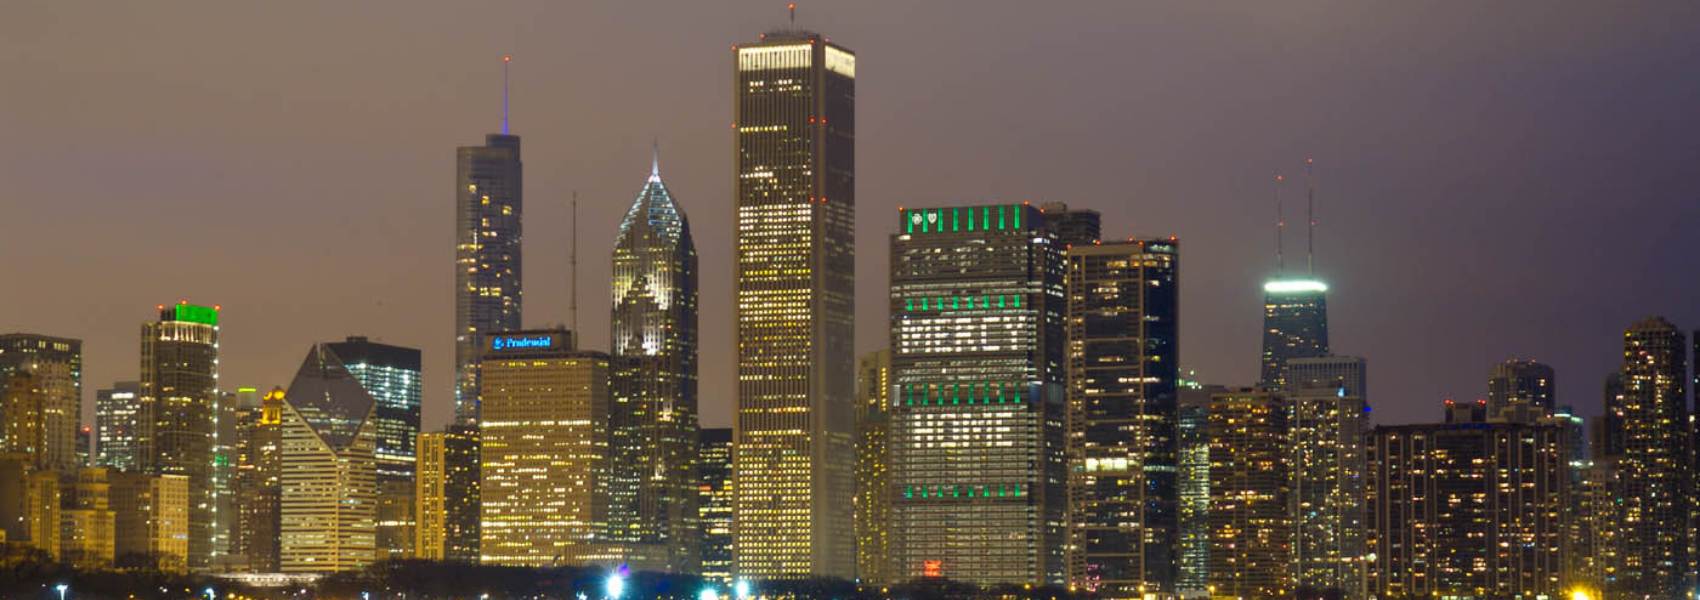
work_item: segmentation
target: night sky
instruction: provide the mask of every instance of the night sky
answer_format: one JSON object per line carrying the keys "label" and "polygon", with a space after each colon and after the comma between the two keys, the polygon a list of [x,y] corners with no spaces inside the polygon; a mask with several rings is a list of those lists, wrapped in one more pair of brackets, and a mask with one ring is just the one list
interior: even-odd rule
{"label": "night sky", "polygon": [[[1179,235],[1182,254],[1182,364],[1204,381],[1246,385],[1257,377],[1262,281],[1273,272],[1272,175],[1287,173],[1288,223],[1302,225],[1303,160],[1317,161],[1317,273],[1329,282],[1333,349],[1370,359],[1370,396],[1379,423],[1438,419],[1437,399],[1482,397],[1490,365],[1514,356],[1555,365],[1559,403],[1597,414],[1602,379],[1620,360],[1621,328],[1644,315],[1663,314],[1688,331],[1700,325],[1700,3],[1683,2],[1155,2],[804,2],[797,21],[858,52],[858,341],[860,351],[885,346],[886,254],[898,207],[1051,199],[1103,211],[1107,237]],[[587,347],[607,349],[609,252],[616,224],[648,176],[652,140],[660,139],[662,176],[690,217],[701,258],[702,422],[729,425],[733,390],[731,48],[785,22],[784,2],[72,2],[12,0],[0,4],[0,253],[5,260],[0,329],[83,338],[88,409],[98,387],[137,376],[139,324],[178,299],[223,306],[221,387],[287,385],[311,344],[357,334],[425,350],[425,426],[438,427],[451,414],[454,150],[500,128],[501,56],[512,53],[512,124],[525,143],[525,325],[567,323],[570,193],[580,192],[580,328]],[[1303,264],[1303,227],[1288,227],[1288,265]]]}

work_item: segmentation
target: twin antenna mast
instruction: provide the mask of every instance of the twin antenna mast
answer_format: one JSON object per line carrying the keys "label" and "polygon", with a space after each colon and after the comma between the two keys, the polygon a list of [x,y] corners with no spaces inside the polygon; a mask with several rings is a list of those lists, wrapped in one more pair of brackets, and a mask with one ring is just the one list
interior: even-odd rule
{"label": "twin antenna mast", "polygon": [[[1314,212],[1314,188],[1312,172],[1315,159],[1307,159],[1305,165],[1305,181],[1307,188],[1307,245],[1306,264],[1308,276],[1314,276],[1314,230],[1316,223]],[[1281,193],[1284,176],[1277,171],[1275,178],[1275,189],[1274,194],[1275,206],[1277,275],[1284,274],[1283,234],[1284,230],[1283,207]]]}

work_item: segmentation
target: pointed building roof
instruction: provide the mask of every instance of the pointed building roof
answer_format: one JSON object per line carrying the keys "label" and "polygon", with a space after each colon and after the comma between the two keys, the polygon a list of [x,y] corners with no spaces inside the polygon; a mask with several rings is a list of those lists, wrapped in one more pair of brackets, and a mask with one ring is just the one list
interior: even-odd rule
{"label": "pointed building roof", "polygon": [[298,413],[324,442],[337,452],[345,450],[355,441],[361,426],[370,415],[376,401],[350,372],[342,360],[325,344],[316,344],[310,350],[285,395],[285,401]]}
{"label": "pointed building roof", "polygon": [[659,156],[657,148],[652,163],[652,172],[623,219],[616,240],[616,247],[626,245],[633,234],[642,234],[646,229],[669,243],[690,245],[690,236],[688,222],[683,210],[677,204],[659,175]]}

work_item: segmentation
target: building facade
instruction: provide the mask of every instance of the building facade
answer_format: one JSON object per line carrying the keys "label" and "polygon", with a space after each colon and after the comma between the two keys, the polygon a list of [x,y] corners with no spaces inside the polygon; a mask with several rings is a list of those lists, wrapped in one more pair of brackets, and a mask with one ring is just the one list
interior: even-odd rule
{"label": "building facade", "polygon": [[1368,588],[1373,597],[1569,598],[1564,549],[1567,545],[1568,464],[1562,430],[1552,425],[1485,421],[1485,401],[1480,409],[1450,411],[1448,423],[1376,427],[1370,439],[1366,502],[1370,505]]}
{"label": "building facade", "polygon": [[900,210],[899,232],[892,236],[890,286],[892,397],[890,404],[891,577],[900,580],[933,575],[978,584],[1061,585],[1066,579],[1065,351],[1063,253],[1036,208],[1022,204]]}
{"label": "building facade", "polygon": [[706,580],[728,585],[732,584],[733,555],[732,542],[733,488],[732,449],[733,431],[729,428],[705,429],[700,429],[700,437],[698,470],[701,481],[699,506],[701,521],[701,576]]}
{"label": "building facade", "polygon": [[1489,415],[1495,415],[1515,404],[1527,405],[1550,415],[1558,406],[1555,402],[1555,373],[1552,366],[1532,361],[1509,360],[1493,366],[1490,375],[1487,395]]}
{"label": "building facade", "polygon": [[735,505],[736,573],[751,578],[853,577],[855,567],[852,499],[854,492],[855,53],[810,31],[773,31],[756,43],[733,47],[736,227],[735,260],[738,372],[735,458],[736,500]]}
{"label": "building facade", "polygon": [[82,466],[77,461],[76,433],[81,419],[82,395],[81,373],[82,369],[81,341],[76,339],[22,333],[0,334],[0,383],[13,373],[28,372],[34,376],[34,383],[40,390],[42,404],[41,411],[44,441],[44,466],[69,473]]}
{"label": "building facade", "polygon": [[889,441],[890,422],[888,409],[890,401],[891,377],[891,355],[887,348],[864,354],[858,361],[857,375],[857,413],[855,526],[856,530],[857,581],[866,584],[882,585],[891,582],[888,571],[890,554]]}
{"label": "building facade", "polygon": [[62,560],[82,570],[103,570],[112,568],[115,557],[115,518],[109,504],[110,484],[108,479],[109,468],[82,468],[77,471],[74,482],[64,486],[61,535],[62,541]]}
{"label": "building facade", "polygon": [[1321,281],[1306,279],[1275,279],[1264,284],[1265,304],[1261,372],[1261,384],[1277,389],[1286,388],[1286,363],[1289,359],[1323,357],[1330,353],[1329,348],[1326,305],[1327,286]]}
{"label": "building facade", "polygon": [[375,412],[377,473],[379,490],[378,503],[377,547],[379,560],[411,557],[415,546],[414,498],[416,458],[415,444],[420,432],[421,373],[422,357],[418,349],[373,342],[366,337],[350,336],[343,342],[325,344],[334,354],[342,359],[347,369],[376,402]]}
{"label": "building facade", "polygon": [[213,466],[218,399],[219,308],[183,303],[159,306],[159,321],[142,324],[141,363],[138,399],[136,448],[138,469],[153,475],[182,475],[187,478],[189,495],[188,548],[186,556],[189,569],[203,569],[211,566],[213,554],[214,506]]}
{"label": "building facade", "polygon": [[626,563],[625,547],[603,541],[607,533],[607,494],[601,493],[608,470],[609,358],[605,353],[576,350],[573,334],[564,329],[512,331],[492,335],[483,362],[484,399],[481,429],[482,563],[499,565],[532,566],[602,562]]}
{"label": "building facade", "polygon": [[1226,392],[1225,386],[1192,384],[1180,386],[1178,393],[1177,441],[1178,449],[1178,505],[1179,538],[1176,591],[1184,597],[1193,597],[1207,593],[1209,584],[1210,534],[1209,508],[1210,492],[1209,405],[1214,394]]}
{"label": "building facade", "polygon": [[[1068,437],[1070,516],[1069,585],[1115,598],[1142,598],[1148,593],[1173,593],[1176,589],[1179,516],[1177,401],[1179,370],[1179,278],[1178,245],[1172,238],[1069,246],[1066,259],[1067,301]],[[1048,210],[1043,214],[1048,228],[1054,215]]]}
{"label": "building facade", "polygon": [[443,432],[421,433],[417,447],[418,462],[416,492],[416,558],[460,562],[477,562],[480,558],[480,440],[477,428],[469,425],[450,425]]}
{"label": "building facade", "polygon": [[663,565],[669,572],[694,573],[700,568],[698,485],[696,470],[698,445],[697,356],[697,259],[688,219],[659,175],[658,157],[649,177],[620,224],[612,254],[611,381],[610,450],[612,460],[608,483],[610,535],[617,541],[650,547],[663,556]]}
{"label": "building facade", "polygon": [[136,469],[136,438],[137,396],[139,381],[119,381],[110,388],[97,390],[94,465],[121,470]]}
{"label": "building facade", "polygon": [[376,541],[378,493],[376,453],[377,436],[376,401],[328,344],[317,344],[310,350],[284,396],[281,419],[280,571],[288,573],[330,573],[366,567],[378,559]]}
{"label": "building facade", "polygon": [[1212,395],[1209,407],[1209,505],[1210,543],[1208,572],[1210,595],[1214,598],[1264,599],[1286,597],[1293,590],[1290,572],[1292,526],[1289,514],[1287,411],[1286,400],[1280,393],[1263,389],[1236,389]]}
{"label": "building facade", "polygon": [[0,389],[0,435],[0,452],[19,455],[27,458],[28,468],[36,470],[52,470],[48,462],[48,447],[45,409],[46,397],[35,374],[20,369],[9,374],[4,381],[4,387]]}
{"label": "building facade", "polygon": [[1635,597],[1678,597],[1690,593],[1688,578],[1689,531],[1686,523],[1689,518],[1693,465],[1689,449],[1688,398],[1683,388],[1687,375],[1687,340],[1681,331],[1660,316],[1636,322],[1625,330],[1621,373],[1622,397],[1623,456],[1617,463],[1623,503],[1623,565],[1617,593]]}
{"label": "building facade", "polygon": [[188,477],[183,475],[159,475],[111,472],[109,476],[109,505],[114,515],[114,531],[115,563],[119,568],[150,567],[169,572],[184,572],[188,567],[186,558],[189,552],[190,490]]}
{"label": "building facade", "polygon": [[1369,405],[1365,399],[1366,360],[1352,356],[1288,360],[1287,416],[1289,455],[1287,459],[1289,514],[1292,524],[1291,551],[1293,584],[1301,590],[1337,590],[1348,598],[1365,598],[1363,560],[1367,553],[1367,529],[1363,499],[1367,467],[1364,439],[1369,430]]}
{"label": "building facade", "polygon": [[237,407],[237,451],[234,495],[238,505],[237,528],[232,552],[243,557],[250,571],[271,573],[280,571],[282,417],[285,392],[282,388],[275,388],[254,404],[245,404]]}
{"label": "building facade", "polygon": [[523,173],[520,136],[508,134],[504,123],[504,133],[487,135],[485,145],[458,147],[456,156],[455,313],[456,370],[455,375],[455,421],[474,424],[478,418],[480,384],[479,365],[488,334],[521,328],[522,288],[522,251]]}
{"label": "building facade", "polygon": [[1040,205],[1040,209],[1045,215],[1046,226],[1057,236],[1057,240],[1064,248],[1089,245],[1101,239],[1101,216],[1098,211],[1087,209],[1070,209],[1065,202],[1048,202]]}

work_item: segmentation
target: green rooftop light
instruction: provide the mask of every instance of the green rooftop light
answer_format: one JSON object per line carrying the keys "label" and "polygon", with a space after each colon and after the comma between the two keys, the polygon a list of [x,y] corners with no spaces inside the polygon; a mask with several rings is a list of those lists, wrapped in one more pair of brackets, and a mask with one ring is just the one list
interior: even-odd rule
{"label": "green rooftop light", "polygon": [[174,307],[174,316],[176,321],[190,322],[214,326],[218,325],[219,312],[216,308],[186,304],[179,304]]}
{"label": "green rooftop light", "polygon": [[1267,293],[1293,293],[1316,292],[1326,292],[1328,289],[1325,283],[1317,280],[1274,280],[1266,283],[1263,290]]}

